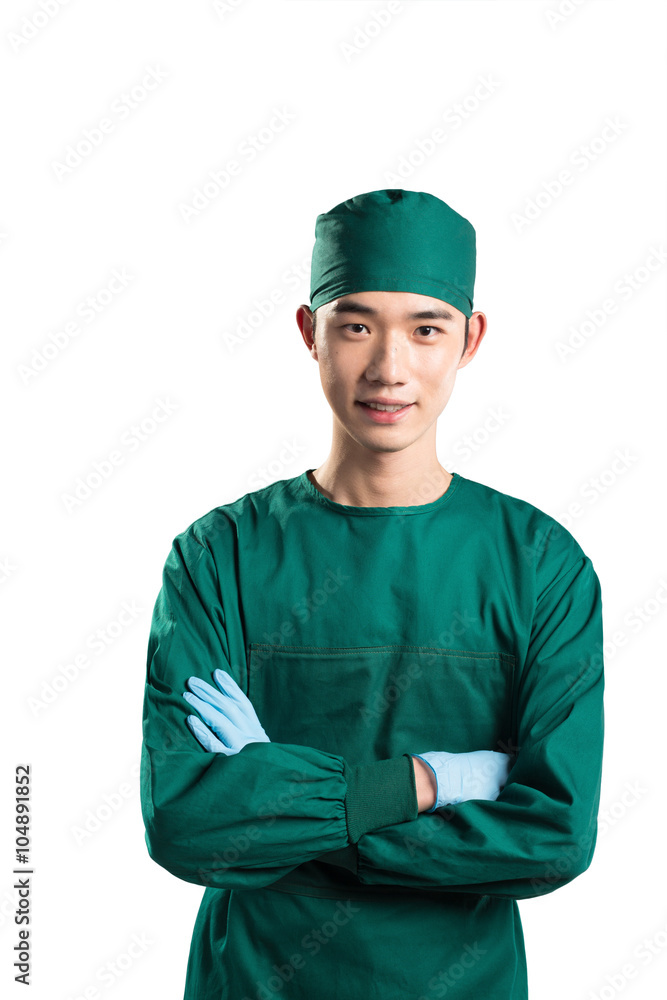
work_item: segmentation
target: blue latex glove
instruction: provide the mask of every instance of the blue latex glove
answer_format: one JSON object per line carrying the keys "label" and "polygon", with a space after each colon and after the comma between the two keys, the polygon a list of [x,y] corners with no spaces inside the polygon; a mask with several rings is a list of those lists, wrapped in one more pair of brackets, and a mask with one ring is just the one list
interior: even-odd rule
{"label": "blue latex glove", "polygon": [[454,753],[433,751],[414,755],[427,763],[435,773],[437,786],[436,801],[433,807],[425,812],[432,812],[445,805],[453,805],[473,799],[495,800],[504,786],[512,763],[512,758],[507,754],[495,751],[482,750],[464,753]]}
{"label": "blue latex glove", "polygon": [[190,691],[183,694],[184,699],[200,714],[203,723],[194,715],[187,716],[186,721],[193,734],[205,750],[234,755],[249,742],[271,742],[262,727],[251,702],[231,675],[224,670],[216,669],[213,675],[217,688],[194,676],[187,680]]}

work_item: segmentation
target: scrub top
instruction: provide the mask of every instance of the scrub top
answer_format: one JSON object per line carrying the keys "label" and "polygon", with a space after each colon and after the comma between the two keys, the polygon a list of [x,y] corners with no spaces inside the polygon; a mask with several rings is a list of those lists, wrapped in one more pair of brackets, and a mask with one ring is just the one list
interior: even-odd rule
{"label": "scrub top", "polygon": [[[535,506],[456,473],[440,498],[417,506],[361,507],[341,504],[324,496],[303,472],[213,509],[176,536],[166,561],[149,637],[143,721],[141,800],[149,856],[176,877],[205,888],[195,923],[186,974],[184,1000],[412,1000],[524,1000],[528,997],[526,954],[517,900],[548,894],[576,878],[590,866],[596,839],[603,750],[603,646],[600,583],[591,562],[567,528]],[[513,758],[509,778],[496,801],[478,799],[418,814],[412,755],[434,750],[458,753],[485,749],[506,752]],[[187,728],[186,679],[193,674],[211,683],[216,667],[228,671],[250,699],[271,742],[249,743],[234,755],[206,752]]]}

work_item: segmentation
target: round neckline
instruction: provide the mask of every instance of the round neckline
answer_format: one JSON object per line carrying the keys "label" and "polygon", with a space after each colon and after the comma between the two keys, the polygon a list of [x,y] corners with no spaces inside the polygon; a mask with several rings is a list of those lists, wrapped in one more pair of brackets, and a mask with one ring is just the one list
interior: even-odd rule
{"label": "round neckline", "polygon": [[397,515],[411,515],[427,513],[442,506],[454,493],[463,478],[456,472],[451,472],[452,478],[448,487],[444,493],[435,500],[425,504],[405,506],[358,506],[341,504],[327,497],[316,488],[308,477],[308,473],[315,471],[313,467],[304,471],[297,479],[298,483],[308,496],[318,501],[323,505],[339,512],[358,516]]}

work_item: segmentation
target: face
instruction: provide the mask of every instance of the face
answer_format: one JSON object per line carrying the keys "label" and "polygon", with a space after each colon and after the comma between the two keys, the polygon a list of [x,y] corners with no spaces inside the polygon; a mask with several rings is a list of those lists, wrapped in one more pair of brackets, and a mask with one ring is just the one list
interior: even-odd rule
{"label": "face", "polygon": [[[319,308],[315,344],[312,340],[312,314],[306,305],[299,308],[297,318],[304,339],[318,363],[323,390],[334,414],[335,432],[351,438],[363,447],[375,451],[398,451],[424,441],[424,435],[430,435],[434,446],[437,419],[451,397],[458,369],[467,365],[475,354],[486,328],[484,313],[473,313],[469,323],[468,346],[464,356],[465,315],[453,306],[439,299],[415,293],[376,291],[347,294]],[[364,404],[375,399],[396,401],[407,406],[397,412],[377,411]]]}

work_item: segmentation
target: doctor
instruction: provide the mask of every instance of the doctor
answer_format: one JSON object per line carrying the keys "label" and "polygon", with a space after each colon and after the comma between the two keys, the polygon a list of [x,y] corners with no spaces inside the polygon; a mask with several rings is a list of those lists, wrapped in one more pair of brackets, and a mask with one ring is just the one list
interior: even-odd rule
{"label": "doctor", "polygon": [[457,371],[473,359],[486,332],[486,317],[472,309],[476,236],[470,223],[438,198],[422,192],[383,189],[351,198],[317,219],[311,273],[311,305],[299,307],[296,319],[333,413],[332,448],[322,465],[215,508],[177,536],[167,559],[149,638],[142,762],[142,806],[150,857],[182,879],[207,887],[194,928],[184,998],[328,997],[523,1000],[527,995],[527,969],[517,900],[551,892],[587,870],[593,855],[602,766],[603,690],[601,595],[593,565],[568,530],[529,503],[444,469],[436,457],[436,423],[453,391]]}

